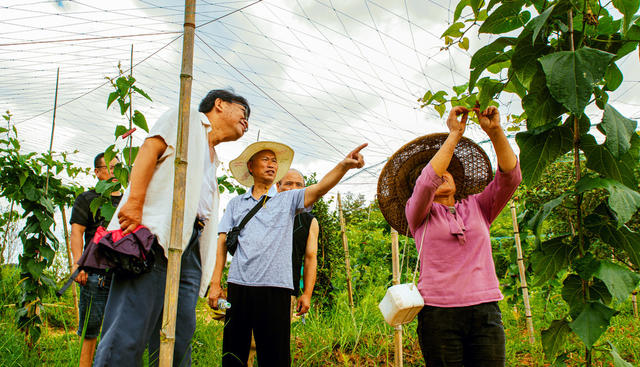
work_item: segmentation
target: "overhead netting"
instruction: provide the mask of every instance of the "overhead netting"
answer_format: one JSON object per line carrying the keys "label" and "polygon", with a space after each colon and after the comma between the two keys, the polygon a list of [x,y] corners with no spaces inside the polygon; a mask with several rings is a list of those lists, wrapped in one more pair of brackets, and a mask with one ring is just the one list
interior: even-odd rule
{"label": "overhead netting", "polygon": [[[399,147],[418,136],[447,129],[433,109],[420,109],[417,100],[428,90],[448,90],[467,81],[470,53],[457,47],[443,49],[443,41],[439,37],[451,22],[456,1],[430,0],[356,0],[202,1],[196,4],[196,31],[192,98],[195,105],[210,89],[231,86],[253,105],[249,131],[238,144],[222,144],[218,152],[222,162],[228,162],[248,144],[257,140],[276,140],[287,144],[295,150],[294,166],[307,173],[315,171],[322,175],[347,153],[362,142],[370,142],[364,152],[367,164],[364,170],[345,178],[345,190],[373,193],[382,166]],[[150,124],[168,108],[177,107],[182,40],[183,2],[158,0],[116,0],[99,2],[87,0],[30,1],[4,0],[0,8],[0,107],[13,113],[26,149],[44,151],[49,147],[57,67],[60,75],[54,150],[79,150],[72,159],[88,167],[95,154],[113,143],[113,128],[124,121],[115,108],[106,110],[106,102],[112,88],[104,76],[116,77],[118,61],[127,74],[132,66],[139,86],[153,98],[153,103],[137,97],[132,106],[143,112]],[[640,118],[639,71],[624,65],[634,65],[626,59],[618,62],[625,75],[625,82],[609,100],[631,117]],[[500,102],[502,114],[520,113],[520,102],[506,95]],[[486,44],[492,39],[471,34],[471,51]],[[467,135],[479,142],[487,137],[472,127]],[[139,131],[133,135],[138,143],[145,135]]]}

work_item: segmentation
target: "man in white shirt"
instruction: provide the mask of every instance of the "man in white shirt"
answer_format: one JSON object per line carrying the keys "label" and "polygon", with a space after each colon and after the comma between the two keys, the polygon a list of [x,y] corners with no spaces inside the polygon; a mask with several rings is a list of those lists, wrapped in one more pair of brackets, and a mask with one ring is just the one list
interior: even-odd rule
{"label": "man in white shirt", "polygon": [[[151,251],[155,261],[151,271],[135,277],[114,276],[104,318],[101,341],[96,354],[94,366],[119,366],[142,365],[142,357],[148,342],[150,366],[158,363],[159,335],[162,319],[168,248],[171,225],[175,151],[177,142],[178,110],[170,110],[159,118],[141,147],[131,174],[130,184],[108,229],[112,230],[120,228],[127,234],[140,225],[146,226],[157,237]],[[248,128],[250,109],[247,100],[226,90],[212,90],[201,102],[197,113],[191,113],[188,142],[187,170],[181,268],[173,366],[191,366],[191,341],[195,328],[195,311],[198,295],[204,296],[215,263],[219,197],[216,174],[218,163],[214,147],[220,143],[239,139]]]}

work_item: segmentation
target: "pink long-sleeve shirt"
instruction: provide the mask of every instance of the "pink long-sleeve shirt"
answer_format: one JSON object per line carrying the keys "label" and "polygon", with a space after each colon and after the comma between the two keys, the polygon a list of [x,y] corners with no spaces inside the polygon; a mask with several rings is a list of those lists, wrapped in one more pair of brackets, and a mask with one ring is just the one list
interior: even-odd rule
{"label": "pink long-sleeve shirt", "polygon": [[492,256],[489,227],[507,203],[521,181],[519,161],[515,168],[506,173],[498,170],[494,178],[482,192],[456,202],[453,210],[447,206],[433,202],[436,190],[444,180],[436,174],[430,163],[423,170],[416,182],[413,193],[407,202],[405,210],[411,233],[414,237],[418,251],[425,227],[424,242],[420,258],[421,264],[418,288],[427,305],[442,307],[463,307],[501,300],[502,298]]}

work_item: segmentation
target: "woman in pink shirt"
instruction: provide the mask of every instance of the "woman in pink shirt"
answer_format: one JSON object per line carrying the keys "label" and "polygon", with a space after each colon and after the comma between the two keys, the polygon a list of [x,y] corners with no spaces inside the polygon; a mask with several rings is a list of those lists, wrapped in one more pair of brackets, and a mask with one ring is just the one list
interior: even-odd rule
{"label": "woman in pink shirt", "polygon": [[[493,106],[482,112],[475,109],[481,128],[488,134],[496,153],[499,168],[494,178],[482,192],[456,201],[456,182],[449,170],[456,146],[463,136],[469,111],[461,106],[451,109],[447,122],[450,133],[442,145],[422,171],[415,184],[412,195],[406,203],[405,212],[409,227],[420,253],[421,267],[418,288],[425,301],[425,306],[420,313],[417,332],[425,361],[428,366],[505,366],[505,338],[498,301],[502,299],[492,257],[489,229],[490,225],[510,199],[522,179],[518,161],[502,129],[498,109]],[[424,244],[420,252],[419,245]]]}

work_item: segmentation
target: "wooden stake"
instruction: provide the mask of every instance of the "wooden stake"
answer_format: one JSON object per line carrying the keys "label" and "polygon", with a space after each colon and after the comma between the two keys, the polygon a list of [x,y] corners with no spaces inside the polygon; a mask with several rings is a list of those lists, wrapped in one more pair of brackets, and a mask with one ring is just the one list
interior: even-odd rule
{"label": "wooden stake", "polygon": [[346,227],[342,209],[340,193],[338,193],[337,198],[339,213],[342,240],[345,253],[345,259],[347,279],[348,291],[349,301],[352,308],[354,307],[352,288],[350,269],[350,264],[348,246],[348,242],[346,232]]}
{"label": "wooden stake", "polygon": [[[399,255],[398,232],[392,228],[391,231],[392,253],[392,281],[394,285],[400,284],[400,276]],[[395,350],[394,355],[394,366],[399,367],[403,367],[403,362],[402,329],[401,325],[396,325],[394,333],[394,346]]]}
{"label": "wooden stake", "polygon": [[185,10],[182,61],[180,83],[177,143],[175,161],[175,168],[171,230],[168,253],[168,259],[162,327],[160,335],[160,366],[169,367],[173,366],[173,358],[175,342],[175,331],[181,263],[184,214],[184,206],[186,179],[189,125],[194,45],[195,17],[195,0],[185,0]]}
{"label": "wooden stake", "polygon": [[[70,248],[70,240],[65,208],[62,206],[60,206],[60,210],[62,214],[63,227],[64,231],[64,235],[67,253],[69,274],[73,274],[73,257]],[[72,291],[74,302],[74,307],[76,318],[76,322],[79,323],[79,313],[77,293],[77,288],[74,283],[72,286]]]}
{"label": "wooden stake", "polygon": [[637,295],[638,291],[633,291],[632,293],[632,297],[633,313],[635,318],[639,318],[638,314]]}
{"label": "wooden stake", "polygon": [[510,205],[516,246],[517,252],[517,260],[519,271],[522,292],[525,309],[525,314],[529,336],[529,340],[530,344],[534,344],[535,341],[534,336],[534,332],[532,320],[532,316],[529,299],[523,256],[517,220],[515,203],[512,201]]}

